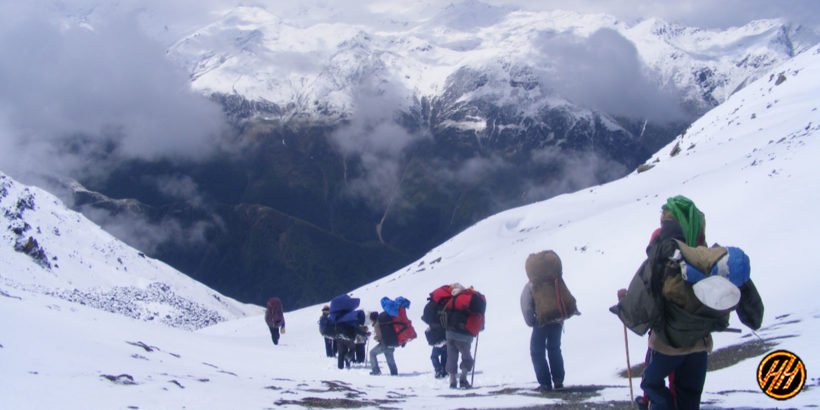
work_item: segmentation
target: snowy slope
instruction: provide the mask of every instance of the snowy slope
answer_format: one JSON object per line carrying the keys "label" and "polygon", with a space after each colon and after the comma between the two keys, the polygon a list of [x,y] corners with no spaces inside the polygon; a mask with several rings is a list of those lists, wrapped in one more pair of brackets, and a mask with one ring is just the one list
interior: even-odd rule
{"label": "snowy slope", "polygon": [[417,98],[438,96],[443,92],[447,78],[462,67],[483,71],[498,65],[542,70],[546,73],[573,68],[553,66],[565,60],[556,55],[561,49],[543,49],[543,39],[562,35],[570,53],[584,52],[582,43],[600,29],[613,30],[632,43],[647,69],[646,76],[660,86],[680,90],[690,104],[704,110],[723,101],[740,86],[816,43],[820,38],[816,32],[778,20],[762,20],[726,30],[707,30],[673,25],[657,19],[649,19],[630,25],[604,14],[584,14],[560,10],[535,12],[487,5],[476,0],[449,4],[432,18],[412,20],[398,14],[393,16],[399,24],[387,25],[381,20],[363,24],[304,20],[300,15],[281,15],[264,6],[243,6],[229,10],[210,24],[181,39],[169,48],[169,56],[190,72],[193,87],[204,93],[239,94],[250,100],[268,101],[302,114],[316,115],[330,111],[341,116],[355,109],[354,91],[370,82],[405,93],[405,105],[409,105]]}
{"label": "snowy slope", "polygon": [[[0,315],[3,329],[15,329],[0,333],[0,408],[302,408],[306,407],[423,408],[497,408],[560,404],[581,400],[591,408],[628,408],[628,383],[617,374],[625,367],[623,326],[607,309],[615,300],[615,290],[626,286],[644,256],[644,248],[659,219],[661,205],[668,196],[683,194],[695,200],[707,216],[707,240],[742,247],[751,255],[754,279],[767,307],[762,329],[754,336],[733,317],[731,324],[744,332],[716,334],[716,349],[765,340],[765,349],[786,348],[801,356],[810,372],[820,361],[816,342],[820,334],[820,305],[815,298],[820,282],[812,259],[820,220],[812,216],[820,197],[817,159],[820,155],[820,48],[814,47],[758,80],[694,123],[687,132],[651,159],[652,168],[611,183],[497,214],[464,231],[405,268],[352,292],[368,310],[375,309],[381,297],[403,295],[414,302],[409,311],[420,333],[424,326],[418,319],[427,293],[439,285],[456,281],[476,287],[488,296],[487,328],[479,337],[474,390],[451,391],[444,380],[434,380],[425,342],[415,341],[395,353],[401,377],[369,376],[366,368],[339,370],[324,355],[316,324],[320,306],[287,313],[288,329],[279,346],[272,346],[261,315],[228,321],[193,333],[110,314],[12,284],[36,282],[16,273],[10,286],[8,269],[32,265],[29,255],[3,253],[4,281],[0,283]],[[599,386],[594,394],[582,398],[570,393],[540,397],[531,390],[536,386],[528,354],[529,331],[520,316],[518,297],[526,279],[523,266],[528,253],[553,248],[563,259],[566,282],[578,300],[582,315],[566,322],[563,344],[568,386]],[[820,381],[810,373],[804,392],[786,403],[764,397],[755,382],[760,352],[707,375],[703,408],[810,408],[820,402]],[[633,363],[641,361],[647,340],[629,334],[629,351]],[[46,250],[58,256],[59,264],[67,266],[71,257],[50,248],[43,238]]]}
{"label": "snowy slope", "polygon": [[195,329],[258,312],[258,307],[242,304],[200,284],[162,262],[148,257],[118,240],[78,213],[68,209],[54,196],[37,188],[24,186],[0,172],[0,283],[7,289],[44,294],[143,320],[155,320],[176,327]]}

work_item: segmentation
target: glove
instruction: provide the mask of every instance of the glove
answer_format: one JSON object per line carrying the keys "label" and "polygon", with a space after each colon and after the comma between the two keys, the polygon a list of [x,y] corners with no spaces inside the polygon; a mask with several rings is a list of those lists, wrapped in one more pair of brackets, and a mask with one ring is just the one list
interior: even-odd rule
{"label": "glove", "polygon": [[284,326],[280,328],[280,334],[285,334],[285,328]]}

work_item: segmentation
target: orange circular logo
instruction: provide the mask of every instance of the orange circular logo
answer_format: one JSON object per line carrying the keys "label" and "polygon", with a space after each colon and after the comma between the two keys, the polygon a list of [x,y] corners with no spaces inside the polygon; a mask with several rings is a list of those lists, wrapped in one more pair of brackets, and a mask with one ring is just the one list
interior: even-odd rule
{"label": "orange circular logo", "polygon": [[806,370],[803,362],[797,355],[785,350],[778,350],[767,355],[762,359],[758,367],[757,377],[758,383],[762,391],[769,397],[779,400],[787,400],[797,395],[802,389],[807,378]]}

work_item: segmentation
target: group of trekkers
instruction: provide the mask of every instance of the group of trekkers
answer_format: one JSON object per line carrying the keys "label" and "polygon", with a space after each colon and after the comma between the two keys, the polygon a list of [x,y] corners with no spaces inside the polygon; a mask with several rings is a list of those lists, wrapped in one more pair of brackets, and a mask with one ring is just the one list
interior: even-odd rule
{"label": "group of trekkers", "polygon": [[[627,328],[640,335],[649,334],[649,342],[641,385],[644,394],[634,399],[639,408],[688,410],[699,408],[705,382],[707,355],[713,348],[711,332],[728,330],[730,311],[736,311],[742,323],[755,331],[762,325],[763,303],[750,277],[749,258],[740,248],[715,245],[706,247],[704,215],[691,200],[683,196],[669,197],[661,209],[660,227],[653,232],[643,261],[627,289],[617,290],[618,303],[610,308]],[[562,261],[555,251],[547,250],[528,255],[524,265],[528,280],[521,294],[520,303],[525,324],[531,328],[530,355],[540,393],[564,390],[565,370],[561,347],[564,320],[580,314],[575,299],[564,282]],[[411,301],[403,297],[381,299],[382,311],[366,313],[359,308],[360,299],[341,294],[323,307],[319,324],[327,357],[336,357],[338,369],[350,368],[351,364],[366,362],[365,347],[371,333],[365,322],[368,318],[376,344],[369,352],[371,375],[381,375],[377,356],[383,355],[391,375],[398,375],[393,351],[418,337],[406,313]],[[449,377],[449,388],[471,389],[474,360],[471,348],[474,340],[484,328],[485,296],[473,288],[454,283],[439,287],[430,293],[421,318],[428,326],[424,333],[431,350],[431,358],[435,378]],[[285,329],[279,299],[271,298],[266,318],[275,345]]]}
{"label": "group of trekkers", "polygon": [[[367,340],[371,333],[364,324],[367,317],[373,330],[373,336],[376,343],[369,352],[371,375],[382,375],[378,356],[383,355],[390,375],[399,375],[393,352],[397,347],[401,347],[418,337],[411,320],[407,316],[407,310],[410,306],[410,300],[400,296],[395,299],[384,297],[380,300],[382,312],[371,312],[367,315],[359,308],[360,300],[346,295],[340,295],[333,299],[328,306],[324,306],[319,322],[320,333],[324,336],[326,356],[337,358],[337,368],[349,368],[353,359],[349,352],[357,337],[363,336]],[[450,377],[450,387],[467,389],[472,385],[467,376],[473,368],[474,362],[470,350],[473,340],[484,327],[484,315],[486,303],[484,295],[475,290],[456,284],[442,286],[431,293],[422,318],[429,326],[424,334],[432,347],[431,358],[436,378]]]}

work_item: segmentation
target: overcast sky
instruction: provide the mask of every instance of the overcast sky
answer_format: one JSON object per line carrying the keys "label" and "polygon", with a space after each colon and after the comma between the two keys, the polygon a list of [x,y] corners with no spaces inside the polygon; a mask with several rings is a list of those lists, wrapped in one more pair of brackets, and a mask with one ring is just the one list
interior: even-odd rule
{"label": "overcast sky", "polygon": [[718,28],[742,25],[752,20],[758,19],[783,17],[799,23],[809,24],[815,27],[820,26],[820,1],[812,0],[670,0],[655,1],[635,0],[575,0],[571,1],[551,0],[528,1],[524,0],[486,0],[492,4],[514,4],[525,9],[571,9],[583,12],[593,12],[611,14],[628,22],[649,17],[660,17],[670,22],[707,28],[714,27]]}

